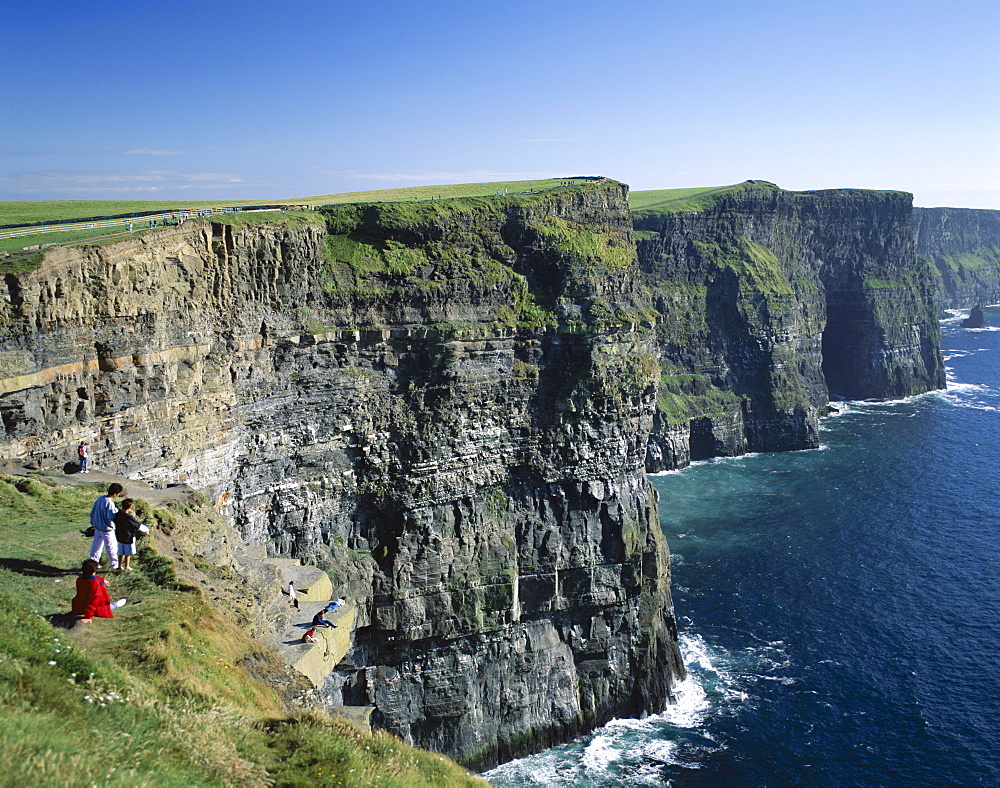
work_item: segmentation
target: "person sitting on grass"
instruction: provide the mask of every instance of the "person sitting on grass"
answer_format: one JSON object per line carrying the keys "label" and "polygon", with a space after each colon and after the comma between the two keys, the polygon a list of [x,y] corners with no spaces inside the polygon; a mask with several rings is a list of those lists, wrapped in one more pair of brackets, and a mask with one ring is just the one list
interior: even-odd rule
{"label": "person sitting on grass", "polygon": [[112,610],[116,609],[126,604],[126,599],[123,598],[115,602],[111,602],[105,579],[96,575],[98,567],[98,561],[91,559],[87,559],[83,563],[80,577],[76,581],[76,595],[72,601],[72,613],[82,616],[82,623],[90,623],[95,616],[105,618],[113,618]]}

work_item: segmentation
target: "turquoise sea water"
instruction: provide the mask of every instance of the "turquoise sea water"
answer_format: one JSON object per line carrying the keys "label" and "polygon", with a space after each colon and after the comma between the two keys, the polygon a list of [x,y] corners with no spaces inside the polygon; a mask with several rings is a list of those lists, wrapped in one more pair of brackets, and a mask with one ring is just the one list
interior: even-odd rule
{"label": "turquoise sea water", "polygon": [[[498,786],[558,785],[789,786],[887,786],[1000,785],[1000,329],[964,330],[957,316],[944,322],[942,343],[949,372],[949,390],[895,403],[843,403],[840,413],[823,421],[820,450],[713,460],[652,478],[661,495],[660,519],[674,555],[674,598],[689,677],[680,688],[680,703],[644,720],[619,720],[579,740],[503,766],[485,775]],[[989,308],[986,320],[1000,327],[1000,308]]]}

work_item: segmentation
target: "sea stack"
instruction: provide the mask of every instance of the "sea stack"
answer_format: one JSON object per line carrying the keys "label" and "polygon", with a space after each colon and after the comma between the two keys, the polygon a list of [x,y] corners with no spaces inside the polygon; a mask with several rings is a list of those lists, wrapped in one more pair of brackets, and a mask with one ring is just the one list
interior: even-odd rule
{"label": "sea stack", "polygon": [[961,327],[966,328],[985,328],[987,325],[981,306],[978,305],[973,307],[970,313],[970,316],[961,322]]}

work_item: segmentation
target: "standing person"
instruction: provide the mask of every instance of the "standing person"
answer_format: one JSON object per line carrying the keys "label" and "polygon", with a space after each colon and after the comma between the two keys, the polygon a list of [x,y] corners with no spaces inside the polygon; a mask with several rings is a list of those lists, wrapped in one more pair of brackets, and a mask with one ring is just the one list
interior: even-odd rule
{"label": "standing person", "polygon": [[78,445],[78,455],[79,459],[80,473],[89,473],[89,454],[90,446],[88,442],[85,440]]}
{"label": "standing person", "polygon": [[90,558],[99,563],[103,551],[107,552],[111,569],[116,569],[118,565],[117,544],[114,533],[115,529],[114,518],[118,511],[114,499],[122,497],[126,494],[124,487],[117,482],[110,485],[107,494],[99,497],[95,502],[91,511],[90,522],[95,531],[91,549]]}
{"label": "standing person", "polygon": [[126,571],[132,571],[130,564],[131,557],[136,554],[135,540],[139,535],[149,533],[149,528],[137,520],[131,513],[134,502],[132,498],[125,498],[121,504],[121,508],[113,518],[117,543],[117,548],[120,564],[120,568]]}
{"label": "standing person", "polygon": [[113,618],[112,610],[116,609],[126,604],[126,599],[123,598],[115,602],[111,602],[105,579],[96,575],[98,564],[94,559],[87,559],[83,563],[80,577],[76,580],[76,594],[72,602],[72,613],[83,616],[82,623],[90,623],[94,616],[106,618]]}
{"label": "standing person", "polygon": [[290,604],[294,606],[298,611],[299,607],[299,603],[294,583],[294,580],[290,580],[288,584],[288,592]]}

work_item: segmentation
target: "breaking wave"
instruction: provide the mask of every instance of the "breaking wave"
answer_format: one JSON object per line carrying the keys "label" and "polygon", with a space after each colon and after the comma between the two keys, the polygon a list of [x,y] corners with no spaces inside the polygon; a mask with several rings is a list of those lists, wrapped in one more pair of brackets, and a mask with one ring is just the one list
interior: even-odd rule
{"label": "breaking wave", "polygon": [[501,765],[483,776],[500,788],[519,786],[579,786],[585,788],[609,788],[626,782],[641,786],[660,786],[681,771],[700,768],[705,757],[726,747],[711,730],[712,718],[731,716],[753,703],[753,684],[763,680],[796,681],[793,677],[780,675],[789,665],[781,642],[763,643],[739,653],[729,653],[709,645],[701,635],[688,633],[681,636],[679,644],[689,676],[673,688],[676,700],[661,713],[640,719],[615,719],[590,734],[565,745]]}

